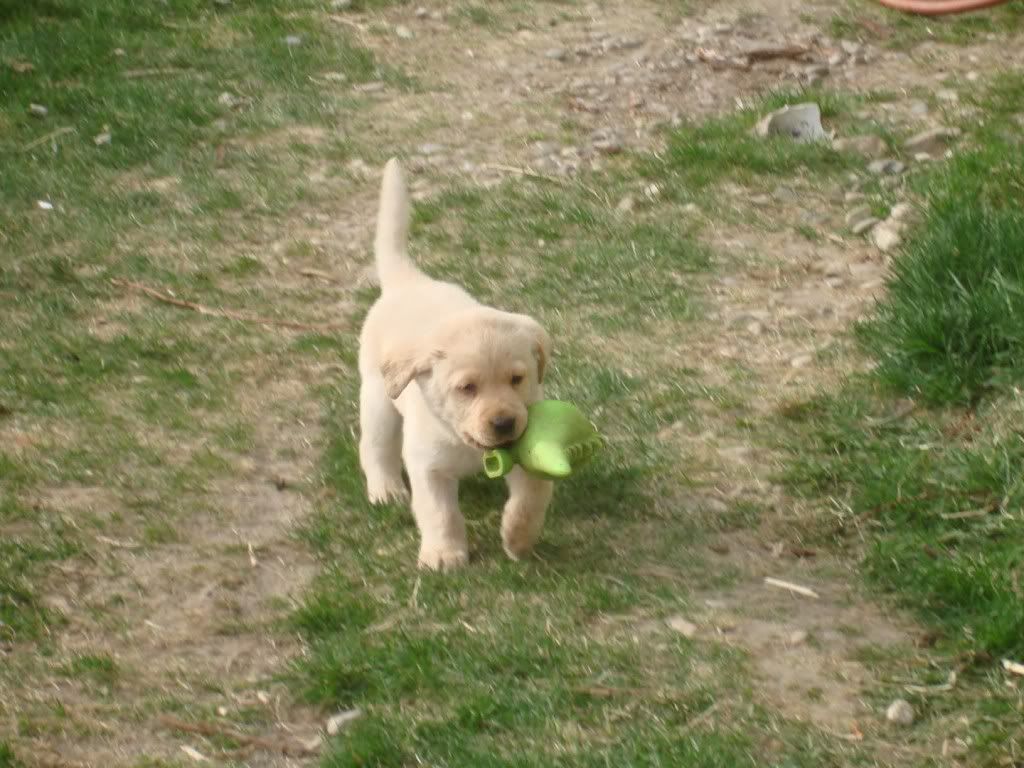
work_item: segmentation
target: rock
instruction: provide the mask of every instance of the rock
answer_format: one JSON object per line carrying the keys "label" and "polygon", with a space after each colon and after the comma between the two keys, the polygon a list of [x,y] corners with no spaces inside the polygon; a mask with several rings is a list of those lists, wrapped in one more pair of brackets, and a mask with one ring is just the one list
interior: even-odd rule
{"label": "rock", "polygon": [[50,211],[54,210],[54,205],[50,202],[46,200],[37,200],[37,207],[42,210],[46,211]]}
{"label": "rock", "polygon": [[631,195],[627,195],[620,200],[616,207],[616,210],[622,213],[627,213],[632,211],[635,206],[635,200]]}
{"label": "rock", "polygon": [[886,711],[886,719],[891,723],[905,727],[912,725],[915,719],[915,713],[913,707],[906,701],[902,699],[897,699],[890,704]]}
{"label": "rock", "polygon": [[872,134],[857,136],[840,138],[833,141],[833,148],[839,151],[851,151],[866,157],[875,159],[880,158],[889,150],[882,137]]}
{"label": "rock", "polygon": [[893,206],[888,217],[890,221],[897,222],[901,222],[908,218],[913,213],[914,209],[910,203],[902,202]]}
{"label": "rock", "polygon": [[764,326],[760,322],[755,320],[749,323],[745,328],[747,333],[753,336],[758,336],[762,334],[764,330]]}
{"label": "rock", "polygon": [[669,619],[666,622],[669,628],[682,635],[687,639],[691,639],[697,635],[699,629],[697,625],[689,621],[682,617],[677,616]]}
{"label": "rock", "polygon": [[557,47],[546,50],[545,55],[546,58],[557,61],[565,61],[568,56],[566,49]]}
{"label": "rock", "polygon": [[927,115],[929,111],[928,104],[922,100],[914,100],[908,103],[908,110],[911,115],[917,117],[923,117]]}
{"label": "rock", "polygon": [[863,47],[861,44],[854,41],[846,40],[840,40],[840,46],[846,55],[852,56],[861,53]]}
{"label": "rock", "polygon": [[93,140],[96,146],[103,146],[111,144],[112,140],[112,136],[109,131],[105,131],[95,136]]}
{"label": "rock", "polygon": [[895,227],[888,222],[884,222],[875,226],[871,231],[870,237],[872,242],[880,252],[886,253],[890,251],[900,244],[901,240],[901,236]]}
{"label": "rock", "polygon": [[846,59],[846,53],[838,51],[829,56],[827,62],[830,67],[833,68],[840,66]]}
{"label": "rock", "polygon": [[845,203],[849,203],[858,202],[865,199],[865,193],[855,190],[851,190],[844,193],[843,199]]}
{"label": "rock", "polygon": [[648,199],[652,200],[656,199],[660,196],[661,190],[658,184],[652,182],[644,187],[643,193]]}
{"label": "rock", "polygon": [[853,226],[853,224],[871,215],[871,208],[867,205],[860,205],[847,212],[845,219],[846,226]]}
{"label": "rock", "polygon": [[817,104],[808,102],[791,106],[784,107],[765,116],[755,127],[755,134],[761,137],[776,135],[788,136],[798,142],[810,142],[822,140],[827,138],[820,121],[820,109]]}
{"label": "rock", "polygon": [[868,216],[853,223],[850,228],[851,232],[855,235],[859,236],[864,234],[879,224],[879,219],[874,217]]}
{"label": "rock", "polygon": [[225,91],[220,94],[217,101],[222,106],[232,109],[240,104],[240,99],[229,92]]}
{"label": "rock", "polygon": [[329,736],[335,736],[345,727],[361,717],[363,713],[359,708],[340,712],[330,717],[326,722],[326,731]]}
{"label": "rock", "polygon": [[421,6],[416,8],[414,14],[417,19],[424,19],[429,16],[429,12],[427,8]]}
{"label": "rock", "polygon": [[284,38],[285,44],[290,47],[300,46],[302,42],[302,37],[298,35],[289,35]]}
{"label": "rock", "polygon": [[700,207],[695,203],[691,202],[686,204],[682,208],[682,212],[687,214],[692,215],[696,214],[700,212]]}
{"label": "rock", "polygon": [[960,135],[960,129],[939,126],[919,133],[909,139],[904,143],[904,147],[908,152],[917,153],[940,154],[945,151],[950,143]]}
{"label": "rock", "polygon": [[870,163],[867,168],[869,172],[875,175],[900,175],[905,169],[905,164],[898,160],[889,158],[891,159],[884,159],[876,160]]}
{"label": "rock", "polygon": [[795,357],[790,360],[790,364],[792,368],[797,369],[805,367],[813,362],[813,356],[810,354],[803,354]]}
{"label": "rock", "polygon": [[409,40],[413,38],[413,34],[412,30],[408,27],[404,25],[397,25],[395,28],[395,33],[398,38],[405,40]]}
{"label": "rock", "polygon": [[28,108],[28,112],[32,117],[41,118],[47,117],[48,113],[47,107],[35,103],[31,103]]}
{"label": "rock", "polygon": [[806,642],[809,636],[807,632],[803,630],[796,630],[790,634],[788,641],[791,646],[796,646],[801,645]]}

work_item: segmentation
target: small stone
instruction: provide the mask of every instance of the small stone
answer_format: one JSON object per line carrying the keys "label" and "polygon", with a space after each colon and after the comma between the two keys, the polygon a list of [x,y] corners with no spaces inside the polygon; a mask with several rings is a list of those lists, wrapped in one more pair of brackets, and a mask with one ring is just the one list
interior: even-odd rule
{"label": "small stone", "polygon": [[980,77],[979,72],[971,70],[967,73],[965,77],[968,82],[976,82]]}
{"label": "small stone", "polygon": [[696,214],[700,212],[699,206],[695,203],[691,202],[686,204],[682,207],[682,212],[691,215]]}
{"label": "small stone", "polygon": [[898,160],[889,158],[891,159],[881,159],[873,161],[867,166],[868,171],[875,175],[898,175],[905,170],[905,164]]}
{"label": "small stone", "polygon": [[773,198],[767,194],[761,194],[753,196],[750,200],[754,205],[763,207],[771,205],[773,202]]}
{"label": "small stone", "polygon": [[855,223],[851,225],[850,229],[853,234],[859,236],[864,234],[879,224],[879,219],[870,216],[855,222]]}
{"label": "small stone", "polygon": [[794,646],[799,646],[806,642],[809,636],[807,632],[803,630],[796,630],[791,633],[788,639],[789,645]]}
{"label": "small stone", "polygon": [[797,369],[805,367],[813,362],[813,356],[809,354],[802,354],[791,359],[790,364],[792,368]]}
{"label": "small stone", "polygon": [[643,192],[645,196],[649,199],[654,200],[660,195],[661,191],[660,187],[655,183],[650,183],[644,188]]}
{"label": "small stone", "polygon": [[848,211],[845,217],[845,222],[847,226],[853,226],[857,222],[871,215],[871,208],[867,205],[860,205]]}
{"label": "small stone", "polygon": [[915,713],[913,707],[906,701],[902,699],[897,699],[890,704],[886,711],[886,719],[891,723],[905,727],[912,725],[915,719]]}
{"label": "small stone", "polygon": [[891,175],[901,175],[906,169],[906,165],[901,161],[893,159],[887,162],[885,169],[886,174]]}
{"label": "small stone", "polygon": [[864,193],[856,190],[852,190],[844,193],[843,199],[845,203],[849,203],[858,202],[864,200],[866,197]]}
{"label": "small stone", "polygon": [[93,140],[96,146],[103,146],[111,144],[112,140],[112,136],[109,131],[105,131],[95,136]]}
{"label": "small stone", "polygon": [[216,711],[219,717],[226,717],[228,713],[228,708],[222,705],[217,707]]}
{"label": "small stone", "polygon": [[919,117],[923,117],[927,115],[929,111],[928,103],[920,99],[909,102],[908,107],[909,112],[912,116]]}
{"label": "small stone", "polygon": [[751,322],[747,325],[745,329],[748,334],[754,336],[758,336],[762,334],[764,330],[764,326],[760,322],[755,320]]}
{"label": "small stone", "polygon": [[547,50],[544,54],[546,58],[557,61],[565,61],[568,56],[566,49],[558,47]]}
{"label": "small stone", "polygon": [[40,200],[36,202],[39,209],[46,211],[51,211],[55,208],[51,202],[44,200]]}
{"label": "small stone", "polygon": [[827,135],[822,127],[820,120],[820,108],[816,103],[808,102],[785,107],[771,112],[758,122],[754,130],[755,135],[762,137],[777,135],[787,136],[799,142],[811,142],[826,139]]}
{"label": "small stone", "polygon": [[846,54],[843,52],[836,52],[829,56],[827,61],[830,67],[834,68],[841,65],[846,59]]}
{"label": "small stone", "polygon": [[417,154],[428,157],[434,155],[440,154],[444,152],[445,148],[443,145],[434,143],[425,143],[417,146]]}
{"label": "small stone", "polygon": [[697,635],[699,629],[697,625],[689,621],[682,617],[677,616],[667,620],[668,627],[688,639],[691,639]]}
{"label": "small stone", "polygon": [[214,0],[215,4],[222,7],[227,7],[231,5],[231,0]]}
{"label": "small stone", "polygon": [[846,40],[840,40],[840,46],[845,53],[850,56],[854,56],[862,51],[862,45],[854,41]]}
{"label": "small stone", "polygon": [[302,44],[302,37],[298,35],[287,35],[284,39],[286,45],[290,47],[294,47],[298,46]]}
{"label": "small stone", "polygon": [[415,10],[414,14],[417,19],[424,19],[428,17],[429,13],[426,7],[420,6]]}
{"label": "small stone", "polygon": [[616,210],[622,213],[627,213],[632,211],[635,206],[635,200],[631,195],[627,195],[620,200],[616,207]]}
{"label": "small stone", "polygon": [[951,142],[961,134],[959,129],[939,126],[919,133],[909,139],[904,143],[904,147],[908,152],[917,153],[940,154],[946,150]]}
{"label": "small stone", "polygon": [[45,118],[48,114],[48,110],[45,106],[35,103],[31,103],[29,106],[28,111],[31,116],[38,118]]}
{"label": "small stone", "polygon": [[343,728],[361,717],[363,713],[360,709],[352,709],[337,713],[328,719],[326,723],[326,731],[329,736],[336,736]]}
{"label": "small stone", "polygon": [[885,222],[874,227],[871,231],[870,237],[873,243],[879,251],[886,253],[898,246],[901,241],[900,235],[896,228]]}
{"label": "small stone", "polygon": [[901,202],[893,206],[888,217],[890,221],[900,222],[906,219],[914,210],[913,206],[909,203],[905,202]]}
{"label": "small stone", "polygon": [[126,55],[125,49],[119,47],[113,50],[113,55],[117,57],[122,57]]}
{"label": "small stone", "polygon": [[405,40],[409,40],[413,38],[413,34],[412,30],[408,27],[404,25],[399,25],[395,27],[395,33],[398,38]]}

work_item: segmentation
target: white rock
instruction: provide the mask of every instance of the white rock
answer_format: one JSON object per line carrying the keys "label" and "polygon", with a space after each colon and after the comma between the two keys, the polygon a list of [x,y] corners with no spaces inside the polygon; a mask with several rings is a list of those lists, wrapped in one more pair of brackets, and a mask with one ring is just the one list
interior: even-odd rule
{"label": "white rock", "polygon": [[858,236],[864,234],[880,223],[879,219],[874,217],[869,216],[855,222],[851,227],[851,233]]}
{"label": "white rock", "polygon": [[795,630],[790,635],[788,639],[789,644],[793,646],[801,645],[806,642],[809,636],[807,632],[803,630]]}
{"label": "white rock", "polygon": [[408,27],[404,25],[398,25],[395,29],[395,33],[397,37],[404,40],[408,40],[413,38],[413,34],[412,30]]}
{"label": "white rock", "polygon": [[688,639],[691,639],[697,635],[699,629],[697,625],[682,617],[676,616],[667,620],[668,627]]}
{"label": "white rock", "polygon": [[51,211],[55,208],[51,202],[44,200],[37,201],[37,206],[42,210]]}
{"label": "white rock", "polygon": [[329,718],[326,722],[326,731],[329,736],[335,736],[345,727],[363,716],[363,711],[357,708],[340,712]]}
{"label": "white rock", "polygon": [[900,235],[893,225],[887,222],[883,222],[872,229],[870,235],[872,242],[881,252],[886,253],[898,246],[901,241]]}
{"label": "white rock", "polygon": [[284,38],[286,45],[293,47],[301,45],[302,41],[302,37],[298,35],[289,35]]}
{"label": "white rock", "polygon": [[31,102],[28,109],[30,115],[39,118],[45,118],[48,114],[48,110],[45,106]]}
{"label": "white rock", "polygon": [[102,146],[111,144],[112,140],[112,136],[109,131],[105,131],[93,137],[94,142],[96,146]]}
{"label": "white rock", "polygon": [[886,718],[889,722],[897,725],[906,726],[913,724],[915,717],[915,713],[913,707],[906,701],[902,699],[897,699],[890,704],[886,711]]}

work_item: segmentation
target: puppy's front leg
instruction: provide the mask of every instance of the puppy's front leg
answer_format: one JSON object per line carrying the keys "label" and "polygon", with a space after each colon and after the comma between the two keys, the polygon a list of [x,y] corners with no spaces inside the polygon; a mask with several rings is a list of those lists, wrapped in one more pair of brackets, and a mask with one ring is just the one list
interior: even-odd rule
{"label": "puppy's front leg", "polygon": [[424,469],[416,469],[410,467],[409,472],[412,489],[412,508],[421,536],[419,566],[437,570],[450,570],[468,563],[468,546],[464,520],[458,507],[458,481],[455,477]]}
{"label": "puppy's front leg", "polygon": [[544,522],[547,508],[553,495],[553,482],[529,474],[517,466],[508,475],[506,479],[511,494],[505,506],[502,521],[502,536],[504,548],[510,558],[518,559],[528,553],[539,538]]}

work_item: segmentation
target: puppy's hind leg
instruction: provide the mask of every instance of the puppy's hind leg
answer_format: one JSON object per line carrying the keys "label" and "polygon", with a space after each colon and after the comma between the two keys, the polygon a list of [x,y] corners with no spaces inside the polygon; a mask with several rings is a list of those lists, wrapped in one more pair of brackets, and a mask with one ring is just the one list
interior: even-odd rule
{"label": "puppy's hind leg", "polygon": [[402,419],[394,404],[386,394],[383,381],[378,375],[363,376],[360,391],[360,462],[367,484],[367,495],[372,505],[408,499],[408,493],[402,479],[401,448]]}

